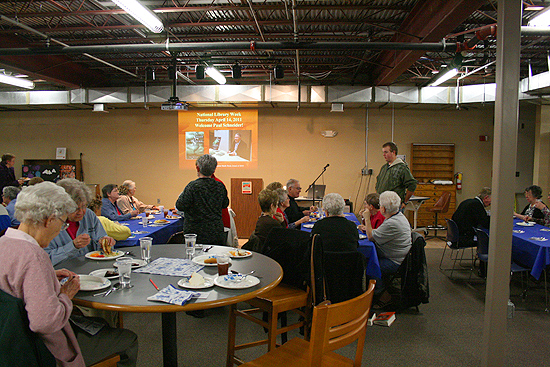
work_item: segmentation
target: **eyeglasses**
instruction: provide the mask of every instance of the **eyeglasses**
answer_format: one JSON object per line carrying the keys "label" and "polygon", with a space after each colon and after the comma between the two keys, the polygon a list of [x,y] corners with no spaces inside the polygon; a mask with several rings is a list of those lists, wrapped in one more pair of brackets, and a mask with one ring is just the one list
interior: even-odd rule
{"label": "eyeglasses", "polygon": [[59,219],[63,224],[61,228],[61,231],[65,230],[69,227],[69,223],[66,222],[68,221],[64,221],[60,218],[56,218]]}
{"label": "eyeglasses", "polygon": [[87,207],[87,205],[85,204],[83,204],[79,206],[78,207],[76,211],[86,211]]}

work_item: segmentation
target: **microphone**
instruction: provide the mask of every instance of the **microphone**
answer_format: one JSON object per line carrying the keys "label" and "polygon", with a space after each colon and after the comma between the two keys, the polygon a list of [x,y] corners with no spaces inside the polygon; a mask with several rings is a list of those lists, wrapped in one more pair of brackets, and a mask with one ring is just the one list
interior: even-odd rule
{"label": "microphone", "polygon": [[327,164],[324,168],[325,169],[331,165]]}

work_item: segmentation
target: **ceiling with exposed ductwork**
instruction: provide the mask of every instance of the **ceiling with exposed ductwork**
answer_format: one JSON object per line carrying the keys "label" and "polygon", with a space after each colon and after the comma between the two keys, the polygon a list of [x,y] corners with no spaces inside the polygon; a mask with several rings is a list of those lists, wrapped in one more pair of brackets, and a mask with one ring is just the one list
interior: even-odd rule
{"label": "ceiling with exposed ductwork", "polygon": [[[117,87],[143,85],[149,68],[156,75],[149,85],[170,85],[170,67],[176,65],[179,85],[201,85],[216,84],[211,78],[197,79],[196,65],[214,66],[227,77],[227,83],[244,85],[273,83],[311,85],[402,86],[426,86],[444,66],[457,66],[463,75],[477,70],[460,81],[464,85],[494,82],[496,44],[497,0],[488,0],[201,0],[141,1],[162,20],[165,31],[155,35],[111,1],[93,0],[12,0],[0,2],[0,68],[11,74],[25,74],[35,81],[37,90],[65,90],[77,88]],[[524,34],[522,38],[521,77],[548,70],[549,36]],[[243,77],[238,79],[230,77],[232,66],[238,63]],[[523,26],[539,12],[523,10]],[[283,67],[285,77],[276,79],[275,66]],[[17,87],[1,86],[1,90],[17,90]],[[527,6],[534,1],[523,1]]]}

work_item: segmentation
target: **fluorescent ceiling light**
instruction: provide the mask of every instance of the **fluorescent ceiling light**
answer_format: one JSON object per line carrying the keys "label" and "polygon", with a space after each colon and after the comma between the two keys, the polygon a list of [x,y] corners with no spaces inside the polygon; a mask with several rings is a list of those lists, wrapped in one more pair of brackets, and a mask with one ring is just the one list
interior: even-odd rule
{"label": "fluorescent ceiling light", "polygon": [[161,33],[164,29],[162,22],[152,11],[145,7],[136,0],[113,0],[114,3],[124,10],[154,33]]}
{"label": "fluorescent ceiling light", "polygon": [[534,17],[528,22],[528,26],[537,27],[546,27],[550,26],[550,12],[548,7],[547,9],[541,12]]}
{"label": "fluorescent ceiling light", "polygon": [[531,5],[533,6],[528,6],[523,10],[528,11],[539,11],[544,9],[544,7],[543,6],[539,6]]}
{"label": "fluorescent ceiling light", "polygon": [[30,89],[34,89],[35,86],[33,82],[29,80],[25,79],[18,78],[10,76],[0,73],[0,83],[8,84],[24,88]]}
{"label": "fluorescent ceiling light", "polygon": [[224,84],[226,83],[226,79],[216,68],[212,67],[208,67],[207,69],[206,67],[206,74],[210,76],[213,79],[219,84]]}
{"label": "fluorescent ceiling light", "polygon": [[456,75],[458,74],[458,69],[456,68],[449,70],[438,78],[438,79],[431,84],[431,86],[437,86],[450,79]]}

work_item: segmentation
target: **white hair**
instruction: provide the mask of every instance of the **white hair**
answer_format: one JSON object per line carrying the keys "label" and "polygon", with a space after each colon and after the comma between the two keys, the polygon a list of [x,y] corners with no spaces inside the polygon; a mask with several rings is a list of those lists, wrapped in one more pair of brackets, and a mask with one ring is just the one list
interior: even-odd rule
{"label": "white hair", "polygon": [[343,214],[345,205],[345,201],[341,195],[337,193],[330,193],[325,195],[322,201],[323,208],[329,216],[338,216]]}
{"label": "white hair", "polygon": [[91,190],[87,187],[85,183],[73,178],[68,178],[57,181],[57,185],[65,189],[66,193],[67,192],[77,205],[85,204],[86,206],[90,203],[92,199],[92,195]]}
{"label": "white hair", "polygon": [[299,181],[295,179],[292,179],[292,178],[288,180],[286,186],[288,190],[290,188],[293,187],[299,183]]}
{"label": "white hair", "polygon": [[274,191],[277,193],[278,197],[278,203],[281,204],[287,200],[288,198],[288,191],[281,188],[278,188]]}
{"label": "white hair", "polygon": [[387,214],[394,214],[398,212],[401,206],[401,199],[398,194],[393,191],[384,191],[380,196],[379,200],[380,206],[385,208]]}
{"label": "white hair", "polygon": [[59,218],[67,214],[73,213],[78,208],[74,201],[65,190],[65,189],[51,182],[44,182],[39,185],[35,185],[24,188],[18,196],[15,208],[15,214],[17,219],[22,223],[27,223],[38,224],[43,222],[48,218],[52,217]]}
{"label": "white hair", "polygon": [[131,180],[125,180],[122,184],[122,186],[127,187],[129,189],[131,189],[136,186],[135,182]]}

